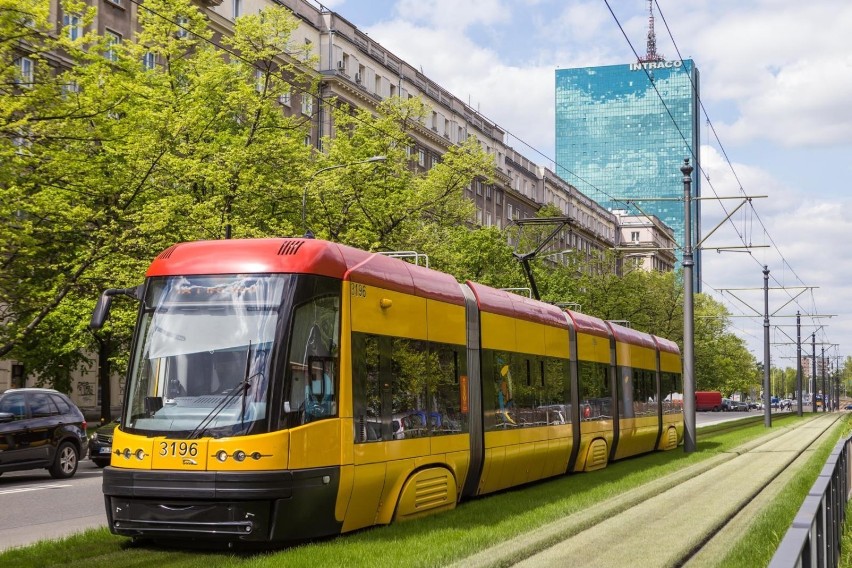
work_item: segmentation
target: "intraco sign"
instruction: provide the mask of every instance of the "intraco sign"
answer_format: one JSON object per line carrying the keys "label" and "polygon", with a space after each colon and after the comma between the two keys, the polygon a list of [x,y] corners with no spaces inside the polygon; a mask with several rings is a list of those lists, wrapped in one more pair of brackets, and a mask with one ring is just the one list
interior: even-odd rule
{"label": "intraco sign", "polygon": [[649,62],[633,63],[629,65],[630,71],[661,69],[667,68],[669,69],[682,67],[683,63],[680,59],[675,61],[661,61]]}

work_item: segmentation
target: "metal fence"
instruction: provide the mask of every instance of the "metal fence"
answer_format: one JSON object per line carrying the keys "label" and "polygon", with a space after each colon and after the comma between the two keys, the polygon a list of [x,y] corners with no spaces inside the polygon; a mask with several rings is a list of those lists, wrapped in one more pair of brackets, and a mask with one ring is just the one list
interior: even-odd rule
{"label": "metal fence", "polygon": [[845,513],[852,479],[852,475],[849,451],[852,446],[852,434],[845,439],[839,441],[830,455],[818,478],[814,483],[769,564],[769,568],[808,567],[834,567],[838,565]]}

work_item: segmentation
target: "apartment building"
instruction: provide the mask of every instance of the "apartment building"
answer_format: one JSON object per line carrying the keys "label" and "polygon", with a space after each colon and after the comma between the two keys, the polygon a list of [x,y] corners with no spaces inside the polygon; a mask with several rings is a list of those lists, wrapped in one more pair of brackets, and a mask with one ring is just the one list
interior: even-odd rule
{"label": "apartment building", "polygon": [[[431,108],[424,122],[415,127],[411,167],[427,169],[438,163],[448,148],[474,135],[494,161],[496,175],[490,183],[481,179],[475,180],[465,192],[476,208],[474,224],[505,228],[515,221],[530,218],[545,204],[555,204],[569,221],[547,249],[554,252],[578,251],[588,256],[613,248],[618,244],[619,218],[546,168],[538,165],[508,145],[505,132],[496,124],[407,62],[402,60],[339,14],[309,0],[195,0],[207,16],[215,38],[231,33],[236,18],[273,5],[285,6],[298,18],[299,25],[291,37],[291,44],[304,47],[316,64],[313,69],[319,84],[317,93],[303,93],[297,89],[280,101],[283,111],[312,117],[312,128],[306,143],[319,147],[322,137],[334,133],[335,126],[326,102],[332,98],[356,108],[375,109],[380,102],[390,97],[419,97]],[[51,14],[57,33],[78,34],[94,31],[115,41],[132,40],[144,6],[129,0],[87,0],[89,5],[97,8],[97,16],[85,30],[79,14],[63,14],[58,0],[51,0]],[[94,370],[74,376],[74,400],[83,408],[98,408],[97,374]],[[22,370],[14,361],[0,362],[0,391],[23,382],[20,377],[13,378],[13,369]],[[115,377],[111,392],[112,405],[119,405],[123,395],[119,379]]]}

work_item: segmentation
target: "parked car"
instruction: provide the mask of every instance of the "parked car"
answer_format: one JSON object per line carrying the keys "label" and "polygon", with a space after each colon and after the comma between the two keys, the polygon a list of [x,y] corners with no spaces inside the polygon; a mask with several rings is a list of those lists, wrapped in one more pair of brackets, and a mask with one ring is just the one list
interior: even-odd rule
{"label": "parked car", "polygon": [[747,402],[743,401],[735,401],[731,400],[731,410],[738,411],[745,411],[745,412],[749,411],[749,406]]}
{"label": "parked car", "polygon": [[45,468],[53,478],[70,478],[76,473],[80,456],[85,454],[87,448],[86,421],[82,413],[67,396],[53,389],[33,388],[7,389],[0,397],[0,472]]}
{"label": "parked car", "polygon": [[118,419],[105,424],[94,431],[89,438],[88,448],[90,460],[98,467],[102,468],[110,464],[112,446],[113,432],[119,422]]}
{"label": "parked car", "polygon": [[695,394],[696,403],[695,407],[696,411],[712,411],[716,412],[723,410],[721,393],[718,391],[697,391]]}
{"label": "parked car", "polygon": [[721,409],[723,411],[732,411],[733,409],[732,401],[730,399],[726,398],[722,398]]}

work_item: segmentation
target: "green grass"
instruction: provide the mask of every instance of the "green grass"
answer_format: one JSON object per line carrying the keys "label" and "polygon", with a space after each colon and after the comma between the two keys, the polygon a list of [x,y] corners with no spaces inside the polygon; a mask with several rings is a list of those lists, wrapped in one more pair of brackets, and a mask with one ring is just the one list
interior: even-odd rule
{"label": "green grass", "polygon": [[[119,566],[196,567],[231,566],[245,568],[280,566],[443,566],[519,534],[536,528],[667,474],[730,450],[768,432],[760,419],[734,431],[723,425],[699,429],[696,452],[685,454],[681,448],[670,452],[660,452],[611,464],[604,471],[568,476],[464,503],[452,511],[414,521],[375,528],[336,538],[272,552],[254,554],[180,549],[135,545],[128,539],[112,535],[105,529],[92,530],[60,541],[43,542],[33,546],[0,553],[0,566],[40,568],[50,566],[98,568]],[[793,414],[773,420],[778,427],[802,420]],[[778,520],[774,528],[782,534],[790,523]]]}
{"label": "green grass", "polygon": [[765,566],[769,564],[778,546],[786,533],[809,491],[823,468],[828,457],[840,438],[848,436],[850,429],[849,417],[844,417],[845,424],[826,437],[815,450],[803,467],[777,496],[769,507],[764,508],[753,521],[751,527],[731,549],[728,555],[720,562],[720,566],[731,567]]}

